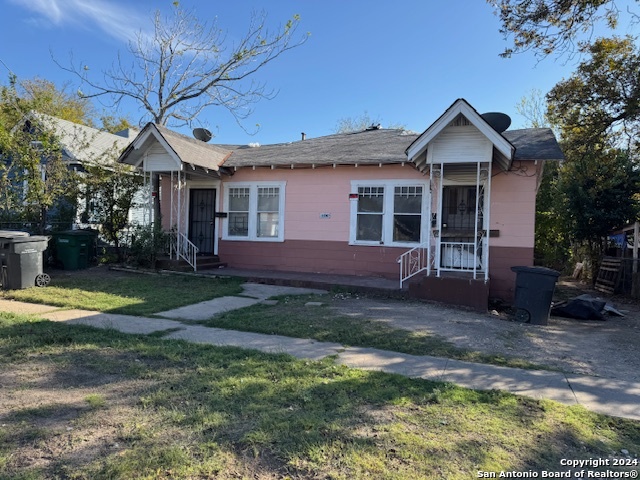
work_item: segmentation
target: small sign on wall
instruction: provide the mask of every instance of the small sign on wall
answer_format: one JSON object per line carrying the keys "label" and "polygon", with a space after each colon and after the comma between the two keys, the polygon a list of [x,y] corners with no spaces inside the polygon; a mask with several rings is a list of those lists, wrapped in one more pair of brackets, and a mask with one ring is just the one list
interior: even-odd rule
{"label": "small sign on wall", "polygon": [[330,219],[331,217],[331,213],[321,213],[320,215],[320,219]]}

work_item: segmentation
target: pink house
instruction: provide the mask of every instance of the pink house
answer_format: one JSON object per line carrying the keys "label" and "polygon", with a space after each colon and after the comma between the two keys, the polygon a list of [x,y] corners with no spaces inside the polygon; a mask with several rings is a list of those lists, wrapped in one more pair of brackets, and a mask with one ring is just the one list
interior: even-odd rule
{"label": "pink house", "polygon": [[562,159],[562,154],[551,129],[507,130],[509,118],[501,114],[480,114],[463,99],[456,100],[423,134],[373,127],[360,132],[305,139],[290,143],[260,146],[211,145],[173,132],[163,127],[149,123],[121,156],[121,161],[139,167],[146,177],[151,199],[158,198],[164,228],[175,232],[174,253],[197,267],[198,254],[218,255],[229,266],[238,268],[314,272],[394,278],[414,296],[484,308],[489,296],[512,300],[515,276],[510,266],[533,264],[535,200],[544,161]]}

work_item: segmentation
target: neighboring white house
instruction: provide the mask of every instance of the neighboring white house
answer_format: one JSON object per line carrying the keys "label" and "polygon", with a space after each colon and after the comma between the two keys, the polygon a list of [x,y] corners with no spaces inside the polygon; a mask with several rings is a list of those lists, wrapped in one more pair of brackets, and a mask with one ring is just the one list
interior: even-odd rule
{"label": "neighboring white house", "polygon": [[[84,172],[85,166],[92,165],[107,168],[115,162],[119,155],[139,133],[138,129],[129,128],[113,134],[108,132],[37,112],[31,112],[17,128],[34,129],[42,128],[54,133],[62,148],[62,159],[67,165],[69,169],[79,172]],[[129,212],[129,224],[144,224],[151,220],[145,216],[149,210],[145,205],[149,200],[148,194],[141,190],[135,200],[136,207]],[[90,226],[91,220],[90,199],[78,198],[76,219],[73,226]],[[43,175],[46,158],[44,158],[42,167]],[[89,224],[81,220],[88,217]]]}

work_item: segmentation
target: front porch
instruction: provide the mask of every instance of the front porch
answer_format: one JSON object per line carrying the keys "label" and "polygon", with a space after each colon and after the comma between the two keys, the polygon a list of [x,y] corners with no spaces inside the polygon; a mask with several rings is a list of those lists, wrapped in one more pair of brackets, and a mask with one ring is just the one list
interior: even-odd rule
{"label": "front porch", "polygon": [[203,266],[217,267],[221,265],[217,257],[218,237],[216,230],[218,214],[218,193],[220,188],[221,166],[230,154],[227,150],[177,133],[149,122],[122,155],[120,160],[141,170],[144,180],[142,205],[145,209],[144,225],[159,224],[168,237],[166,265],[179,269],[186,262],[194,272]]}

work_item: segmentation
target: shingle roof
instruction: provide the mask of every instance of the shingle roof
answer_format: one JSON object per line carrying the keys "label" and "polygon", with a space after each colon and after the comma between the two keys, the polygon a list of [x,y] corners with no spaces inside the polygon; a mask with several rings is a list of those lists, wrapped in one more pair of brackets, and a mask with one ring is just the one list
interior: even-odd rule
{"label": "shingle roof", "polygon": [[[354,133],[338,134],[306,139],[294,142],[251,147],[247,145],[223,145],[209,144],[158,125],[148,124],[141,133],[151,128],[155,128],[183,162],[207,169],[218,170],[220,166],[235,168],[268,166],[354,164],[390,164],[408,162],[405,152],[408,146],[418,138],[419,134],[397,129],[372,129]],[[547,128],[537,129],[526,129],[506,131],[501,134],[516,148],[514,160],[559,160],[564,158],[552,131]],[[140,150],[134,151],[131,145],[121,158],[136,157]],[[127,163],[135,163],[134,158],[128,158]]]}
{"label": "shingle roof", "polygon": [[564,156],[555,137],[552,130],[548,128],[528,128],[503,132],[502,135],[516,147],[514,160],[563,160]]}
{"label": "shingle roof", "polygon": [[106,163],[113,161],[115,157],[110,153],[117,155],[125,149],[132,139],[110,133],[37,112],[32,112],[32,116],[46,128],[52,129],[63,148],[66,155],[69,159],[81,162],[98,163]]}
{"label": "shingle roof", "polygon": [[196,139],[173,131],[163,126],[153,124],[152,123],[183,162],[209,169],[218,170],[220,166],[231,153],[231,151],[221,146],[206,143]]}
{"label": "shingle roof", "polygon": [[232,146],[226,146],[234,152],[225,163],[225,167],[267,166],[274,165],[310,165],[399,163],[408,162],[403,150],[418,136],[399,129],[374,129],[354,133],[338,134],[307,139],[289,143],[253,147],[245,146],[240,147]]}
{"label": "shingle roof", "polygon": [[[257,147],[225,145],[225,148],[234,152],[224,164],[225,167],[233,167],[313,164],[317,165],[336,164],[386,164],[407,162],[405,151],[408,146],[418,138],[418,134],[395,129],[378,129],[346,134],[339,134],[313,138],[284,144],[266,145]],[[547,128],[529,128],[502,132],[502,136],[516,148],[514,160],[559,160],[564,158],[553,132]]]}

